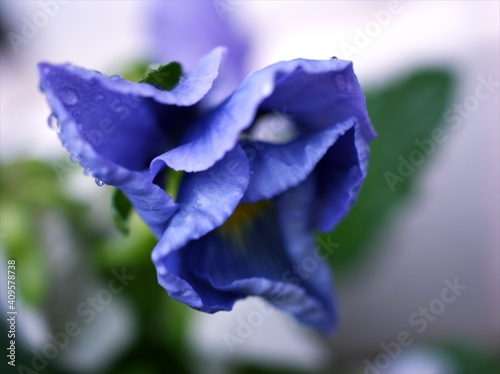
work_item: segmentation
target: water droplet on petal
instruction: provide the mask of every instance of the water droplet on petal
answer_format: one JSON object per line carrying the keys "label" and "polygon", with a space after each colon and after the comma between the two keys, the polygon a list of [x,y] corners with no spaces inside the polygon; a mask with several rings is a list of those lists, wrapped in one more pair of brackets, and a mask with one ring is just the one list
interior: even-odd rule
{"label": "water droplet on petal", "polygon": [[94,97],[95,100],[98,101],[103,99],[105,97],[101,94],[96,94]]}
{"label": "water droplet on petal", "polygon": [[56,114],[52,113],[51,113],[48,118],[48,124],[51,129],[56,131],[58,134],[60,131],[60,126],[58,118]]}
{"label": "water droplet on petal", "polygon": [[339,59],[335,56],[331,57],[331,60],[335,60]]}
{"label": "water droplet on petal", "polygon": [[79,161],[79,160],[77,156],[71,155],[70,156],[70,161],[74,163],[80,162]]}
{"label": "water droplet on petal", "polygon": [[121,76],[117,74],[110,76],[110,79],[114,80],[118,80],[121,79]]}
{"label": "water droplet on petal", "polygon": [[61,92],[61,98],[64,104],[69,105],[73,105],[77,103],[78,99],[76,94],[75,91],[74,91],[70,89],[66,89]]}
{"label": "water droplet on petal", "polygon": [[89,168],[85,168],[83,172],[83,174],[87,176],[88,175],[90,175],[91,171]]}
{"label": "water droplet on petal", "polygon": [[102,187],[104,184],[105,183],[100,180],[96,178],[95,181],[96,185],[100,187]]}

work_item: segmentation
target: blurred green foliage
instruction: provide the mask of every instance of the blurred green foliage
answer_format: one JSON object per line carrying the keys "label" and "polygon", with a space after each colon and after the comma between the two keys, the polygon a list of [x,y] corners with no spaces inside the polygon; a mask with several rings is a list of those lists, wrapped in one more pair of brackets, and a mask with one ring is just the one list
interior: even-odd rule
{"label": "blurred green foliage", "polygon": [[111,206],[111,215],[114,223],[117,228],[126,236],[129,232],[128,219],[132,210],[132,204],[121,190],[115,189],[112,197]]}
{"label": "blurred green foliage", "polygon": [[464,344],[454,343],[444,343],[437,347],[441,352],[449,357],[455,364],[458,370],[456,374],[470,374],[474,373],[489,374],[496,374],[500,373],[500,356],[497,352],[496,356],[490,352],[486,352],[476,347],[463,345]]}
{"label": "blurred green foliage", "polygon": [[102,236],[95,233],[89,234],[88,230],[89,226],[85,214],[88,208],[81,203],[70,197],[64,185],[57,179],[54,168],[49,164],[37,161],[22,160],[8,165],[0,165],[0,231],[7,258],[16,258],[17,286],[24,301],[33,305],[39,305],[46,297],[50,270],[47,263],[44,246],[51,234],[44,223],[52,215],[59,215],[69,226],[79,228],[75,233],[90,244],[94,241],[98,242]]}
{"label": "blurred green foliage", "polygon": [[426,156],[423,165],[416,166],[414,173],[391,186],[388,182],[385,173],[388,171],[399,176],[398,169],[401,162],[399,156],[407,160],[410,152],[421,149],[415,144],[416,140],[432,139],[433,130],[443,127],[443,114],[450,104],[455,84],[452,72],[443,68],[430,68],[414,72],[384,87],[365,91],[369,116],[378,135],[370,145],[370,156],[367,176],[356,203],[343,221],[329,234],[318,234],[324,241],[330,234],[333,241],[340,244],[339,248],[328,258],[332,267],[341,274],[345,271],[370,250],[369,244],[375,233],[382,228],[391,211],[407,196],[421,171],[432,158]]}
{"label": "blurred green foliage", "polygon": [[172,62],[167,64],[161,65],[153,69],[149,69],[143,79],[140,80],[139,83],[147,83],[152,85],[161,90],[171,90],[176,86],[180,79],[182,75],[182,68],[180,64],[176,62]]}

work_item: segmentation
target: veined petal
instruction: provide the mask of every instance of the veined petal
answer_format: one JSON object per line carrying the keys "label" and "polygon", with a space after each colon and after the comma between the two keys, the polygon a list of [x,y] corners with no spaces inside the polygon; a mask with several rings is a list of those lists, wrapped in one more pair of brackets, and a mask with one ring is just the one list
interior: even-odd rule
{"label": "veined petal", "polygon": [[57,65],[46,63],[39,63],[39,70],[43,86],[44,80],[51,79],[57,79],[57,74],[61,80],[64,73],[67,78],[72,76],[82,80],[92,81],[96,85],[116,94],[128,95],[137,98],[137,100],[150,98],[159,103],[178,106],[190,106],[201,100],[210,89],[218,74],[219,65],[226,51],[225,47],[217,47],[198,61],[195,67],[181,76],[179,83],[171,91],[162,91],[151,85],[146,83],[139,83],[127,81],[117,75],[109,77],[96,71],[78,67],[71,64]]}
{"label": "veined petal", "polygon": [[264,199],[269,199],[300,183],[306,179],[321,159],[334,144],[348,129],[352,128],[355,122],[354,117],[318,133],[311,133],[286,144],[273,144],[261,142],[254,142],[249,140],[240,142],[247,155],[250,165],[250,179],[249,186],[243,200],[245,202],[254,202]]}
{"label": "veined petal", "polygon": [[275,86],[272,94],[261,104],[260,111],[283,110],[292,116],[296,124],[304,133],[321,131],[334,125],[343,122],[351,117],[355,117],[360,127],[361,133],[368,142],[376,136],[369,120],[364,95],[354,72],[352,62],[344,60],[333,59],[325,61],[307,60],[295,60],[296,68],[287,72],[279,72],[277,79],[280,83]]}
{"label": "veined petal", "polygon": [[316,169],[317,185],[317,189],[315,203],[314,223],[316,227],[325,232],[332,230],[336,225],[346,214],[350,209],[354,203],[367,172],[369,152],[368,142],[362,134],[361,127],[357,124],[347,131],[345,135],[339,138],[332,148],[327,152],[325,156],[318,164]]}
{"label": "veined petal", "polygon": [[[148,167],[152,157],[168,148],[168,135],[164,125],[160,122],[159,117],[170,109],[160,105],[151,100],[136,97],[111,90],[104,82],[111,79],[95,72],[68,65],[39,64],[41,85],[50,106],[59,123],[61,141],[74,160],[79,162],[85,170],[104,183],[122,189],[143,219],[148,223],[156,235],[161,235],[169,218],[177,210],[174,201],[160,188],[152,183],[152,179]],[[173,117],[183,117],[181,112],[171,112]]]}
{"label": "veined petal", "polygon": [[297,275],[302,279],[306,279],[303,285],[307,286],[308,291],[321,301],[325,311],[323,316],[324,322],[323,329],[332,332],[337,323],[337,315],[336,304],[333,293],[333,285],[330,273],[330,269],[326,261],[327,257],[331,255],[332,249],[331,247],[321,249],[315,242],[315,236],[312,229],[314,222],[314,202],[317,189],[317,180],[314,174],[297,186],[288,190],[275,199],[280,225],[287,228],[284,232],[283,239],[292,262],[300,266],[302,272]]}
{"label": "veined petal", "polygon": [[248,185],[249,174],[248,163],[245,155],[240,146],[236,145],[234,149],[227,153],[223,159],[218,162],[211,168],[202,172],[185,174],[180,186],[178,200],[179,210],[172,218],[158,245],[154,250],[152,256],[155,263],[165,256],[183,246],[191,240],[197,239],[219,226],[230,216],[241,199]]}
{"label": "veined petal", "polygon": [[61,139],[67,148],[74,139],[66,135],[64,117],[73,120],[80,137],[90,144],[101,155],[128,169],[140,171],[148,168],[150,160],[156,155],[169,148],[168,127],[161,123],[160,115],[164,113],[166,107],[149,100],[110,89],[108,85],[104,83],[113,80],[97,72],[84,69],[69,65],[62,65],[40,64],[41,85],[53,111],[59,120],[61,131]]}
{"label": "veined petal", "polygon": [[[177,251],[173,251],[155,261],[160,284],[165,287],[171,296],[194,308],[210,313],[222,310],[230,310],[236,301],[247,296],[260,296],[296,317],[299,321],[314,327],[324,333],[330,333],[336,321],[334,306],[330,290],[330,281],[329,274],[324,264],[315,262],[314,269],[308,268],[304,271],[301,267],[315,253],[314,238],[310,225],[311,200],[314,189],[309,187],[307,193],[298,192],[298,197],[290,190],[283,194],[280,202],[275,205],[270,201],[265,201],[254,204],[245,204],[236,208],[236,212],[220,227],[197,240],[190,241],[187,245]],[[290,198],[286,197],[288,193],[292,194]]]}
{"label": "veined petal", "polygon": [[303,134],[321,132],[354,116],[360,125],[362,135],[369,142],[375,135],[367,115],[365,100],[350,61],[340,60],[310,60],[299,59],[275,64],[251,74],[227,100],[202,119],[195,123],[194,128],[184,139],[181,146],[171,150],[160,156],[163,162],[176,170],[195,171],[204,170],[211,166],[236,144],[241,133],[252,125],[258,112],[284,111],[293,116],[298,128]]}

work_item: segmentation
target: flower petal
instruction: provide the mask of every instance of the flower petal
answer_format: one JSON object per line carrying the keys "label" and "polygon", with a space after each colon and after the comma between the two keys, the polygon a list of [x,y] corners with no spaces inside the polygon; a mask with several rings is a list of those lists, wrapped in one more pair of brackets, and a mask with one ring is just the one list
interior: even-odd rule
{"label": "flower petal", "polygon": [[346,131],[353,127],[355,121],[353,117],[345,121],[323,131],[306,135],[286,144],[275,144],[247,141],[241,142],[250,163],[250,180],[248,189],[242,201],[247,202],[254,202],[273,197],[298,184],[305,180],[328,150]]}
{"label": "flower petal", "polygon": [[[270,201],[260,203],[258,207],[243,208],[254,212],[251,221],[242,221],[239,227],[228,224],[232,217],[221,227],[197,240],[190,241],[186,246],[176,251],[172,251],[156,261],[160,284],[165,287],[171,296],[194,308],[210,313],[222,310],[230,310],[237,300],[249,296],[260,296],[293,315],[299,320],[316,328],[323,333],[331,333],[336,319],[330,289],[330,278],[324,264],[313,259],[314,251],[314,237],[310,228],[310,201],[314,190],[310,188],[304,195],[302,190],[295,193],[287,191],[276,209]],[[310,268],[304,272],[300,268],[310,257],[314,262],[314,269]]]}
{"label": "flower petal", "polygon": [[333,286],[329,267],[325,259],[331,255],[336,243],[325,243],[322,249],[315,245],[312,227],[314,223],[314,201],[317,189],[317,180],[313,174],[303,182],[297,186],[288,190],[275,199],[279,218],[281,226],[286,228],[283,236],[287,251],[292,263],[302,265],[302,272],[298,274],[300,278],[304,279],[309,291],[321,302],[324,307],[322,330],[331,333],[337,324],[337,315],[336,304],[333,293]]}
{"label": "flower petal", "polygon": [[368,143],[363,136],[360,126],[356,123],[354,127],[348,130],[344,136],[342,136],[326,154],[324,158],[318,164],[316,170],[318,188],[317,189],[315,205],[315,226],[325,232],[332,230],[336,225],[346,214],[354,203],[361,187],[362,183],[366,176],[367,170],[369,151]]}
{"label": "flower petal", "polygon": [[[98,73],[68,65],[39,64],[41,85],[50,106],[59,123],[60,130],[59,137],[73,159],[79,162],[85,170],[104,183],[122,189],[143,219],[149,224],[156,235],[161,235],[169,218],[177,208],[172,199],[160,188],[153,184],[148,168],[151,159],[157,154],[168,148],[168,137],[163,125],[158,119],[159,115],[165,111],[164,107],[152,101],[110,90],[104,82],[111,79]],[[180,112],[171,115],[181,116]]]}
{"label": "flower petal", "polygon": [[[45,63],[39,63],[39,70],[42,80],[51,78],[54,79],[57,74],[62,74],[65,69],[67,77],[70,75],[93,82],[98,86],[118,94],[127,95],[138,98],[137,100],[149,98],[153,99],[155,102],[169,105],[184,106],[190,106],[200,101],[210,89],[218,74],[219,65],[226,51],[225,47],[218,47],[199,60],[198,64],[191,70],[183,75],[177,85],[170,91],[163,91],[158,89],[152,85],[145,83],[139,83],[127,81],[117,75],[109,77],[96,71],[84,69],[70,64],[56,65]],[[67,100],[71,100],[69,95]]]}
{"label": "flower petal", "polygon": [[[96,152],[128,169],[140,171],[146,169],[153,157],[169,148],[167,130],[158,117],[163,110],[163,106],[136,96],[127,95],[110,89],[102,82],[112,80],[98,73],[69,65],[62,65],[40,64],[41,84],[55,114],[60,120],[63,114],[74,121],[80,136],[93,146]],[[65,137],[65,123],[60,123],[62,131],[61,136],[64,143],[71,143],[74,139]]]}
{"label": "flower petal", "polygon": [[191,240],[197,239],[219,226],[230,216],[241,199],[248,185],[249,174],[248,162],[244,153],[238,144],[234,149],[227,153],[223,159],[206,171],[195,173],[187,173],[182,180],[177,201],[180,210],[174,215],[158,245],[154,250],[152,255],[155,262],[183,246]]}
{"label": "flower petal", "polygon": [[354,116],[360,124],[361,132],[368,142],[375,136],[367,115],[365,100],[350,61],[340,60],[309,60],[299,59],[272,65],[251,74],[229,98],[217,108],[197,122],[193,131],[189,133],[180,146],[160,156],[161,160],[176,170],[195,171],[204,170],[211,166],[235,145],[242,131],[251,126],[255,119],[257,112],[271,112],[275,110],[284,110],[294,117],[296,123],[302,133],[321,132]]}
{"label": "flower petal", "polygon": [[361,133],[368,142],[376,136],[369,119],[364,95],[354,72],[352,62],[336,59],[326,61],[304,60],[295,60],[297,65],[296,69],[287,73],[280,72],[276,79],[280,83],[275,85],[273,93],[261,104],[260,111],[284,110],[293,117],[297,126],[305,133],[321,131],[354,116],[360,125]]}

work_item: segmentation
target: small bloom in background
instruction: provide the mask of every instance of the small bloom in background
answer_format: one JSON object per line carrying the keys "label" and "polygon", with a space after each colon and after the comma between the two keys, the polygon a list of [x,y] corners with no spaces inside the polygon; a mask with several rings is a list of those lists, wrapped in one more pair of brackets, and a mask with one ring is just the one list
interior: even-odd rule
{"label": "small bloom in background", "polygon": [[249,72],[247,63],[251,42],[243,30],[237,27],[233,14],[243,4],[235,1],[198,1],[170,0],[168,1],[155,1],[145,4],[147,15],[147,36],[150,46],[150,59],[156,62],[177,61],[188,69],[194,66],[200,58],[219,45],[227,47],[228,51],[223,65],[219,73],[219,77],[209,95],[205,100],[211,103],[218,103],[227,96],[236,88]]}

